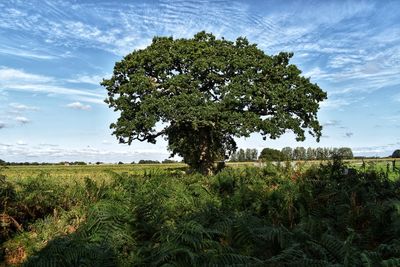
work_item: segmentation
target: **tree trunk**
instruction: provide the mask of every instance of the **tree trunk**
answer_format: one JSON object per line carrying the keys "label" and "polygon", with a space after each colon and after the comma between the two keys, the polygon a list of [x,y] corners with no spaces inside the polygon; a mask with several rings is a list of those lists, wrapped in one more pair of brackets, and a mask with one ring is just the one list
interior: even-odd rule
{"label": "tree trunk", "polygon": [[198,165],[199,170],[198,171],[204,175],[209,175],[213,174],[213,159],[212,154],[213,156],[211,145],[211,140],[209,131],[206,129],[200,129],[200,145],[199,149],[200,153],[199,158],[199,167]]}

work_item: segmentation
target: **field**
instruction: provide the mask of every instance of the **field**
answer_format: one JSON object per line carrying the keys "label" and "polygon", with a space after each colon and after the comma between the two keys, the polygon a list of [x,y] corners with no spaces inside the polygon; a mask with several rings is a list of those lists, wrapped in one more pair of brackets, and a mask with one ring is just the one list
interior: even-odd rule
{"label": "field", "polygon": [[83,180],[86,176],[98,181],[110,179],[115,173],[120,174],[126,173],[127,174],[136,174],[143,175],[145,172],[157,170],[178,170],[186,167],[186,164],[122,164],[121,165],[115,164],[89,165],[72,165],[68,166],[60,165],[27,166],[8,166],[2,170],[2,173],[10,179],[16,180],[26,178],[24,177],[39,176],[47,176],[55,178],[61,178],[66,181],[71,180]]}
{"label": "field", "polygon": [[[2,206],[0,216],[0,259],[5,265],[48,266],[202,266],[256,265],[261,266],[400,266],[400,207],[398,173],[390,171],[386,173],[388,160],[364,163],[355,160],[345,163],[338,161],[329,162],[245,163],[228,164],[227,168],[218,174],[208,177],[197,174],[185,174],[185,164],[56,166],[13,166],[1,169],[0,198]],[[347,172],[348,166],[354,166],[358,171]]]}
{"label": "field", "polygon": [[[83,180],[86,176],[98,181],[107,180],[117,174],[126,174],[131,175],[133,174],[142,175],[150,171],[161,171],[166,170],[178,172],[187,170],[187,165],[182,163],[173,163],[171,164],[123,164],[79,165],[69,165],[71,166],[57,165],[29,166],[9,166],[2,169],[1,173],[5,175],[10,179],[15,180],[23,179],[27,177],[38,176],[49,176],[55,178],[62,178],[62,181],[75,181]],[[347,165],[360,171],[371,170],[381,171],[387,173],[390,179],[397,179],[400,175],[400,170],[393,172],[392,164],[393,160],[389,158],[382,159],[348,160],[344,161]],[[226,167],[239,169],[252,166],[259,167],[265,166],[268,163],[262,162],[228,162]],[[310,166],[323,164],[327,161],[294,161],[289,163],[295,168],[305,169]],[[400,169],[400,161],[398,161],[395,166]],[[286,165],[285,161],[278,164]]]}

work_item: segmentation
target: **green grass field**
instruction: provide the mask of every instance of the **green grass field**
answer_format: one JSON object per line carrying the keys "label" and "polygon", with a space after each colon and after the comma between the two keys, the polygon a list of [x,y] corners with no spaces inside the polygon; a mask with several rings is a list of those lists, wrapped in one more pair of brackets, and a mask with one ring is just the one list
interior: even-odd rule
{"label": "green grass field", "polygon": [[[96,180],[107,180],[115,174],[136,174],[140,175],[150,171],[161,171],[166,170],[179,172],[187,170],[187,165],[182,163],[174,163],[170,164],[112,164],[90,165],[69,165],[71,166],[57,165],[29,166],[7,166],[0,171],[10,179],[15,180],[23,179],[27,177],[38,176],[44,176],[58,178],[63,178],[64,181],[73,180],[81,180],[87,177]],[[365,160],[344,160],[345,164],[360,171],[370,170],[373,169],[377,171],[388,172],[390,179],[397,179],[400,175],[400,171],[393,171],[392,166],[392,159],[367,159]],[[227,162],[227,168],[242,168],[251,166],[260,167],[266,164],[261,162]],[[313,165],[318,165],[328,161],[293,161],[291,166],[296,166],[303,169]],[[400,170],[400,160],[395,164]],[[279,164],[286,164],[284,161]]]}
{"label": "green grass field", "polygon": [[114,173],[119,174],[127,173],[128,174],[137,174],[141,175],[148,171],[163,170],[176,170],[185,169],[186,165],[178,163],[179,164],[120,164],[122,165],[114,164],[90,165],[72,165],[68,166],[60,165],[27,166],[8,166],[2,169],[2,173],[10,179],[14,180],[23,179],[27,177],[38,176],[43,176],[48,177],[78,180],[82,180],[86,177],[96,180],[106,180],[114,175]]}

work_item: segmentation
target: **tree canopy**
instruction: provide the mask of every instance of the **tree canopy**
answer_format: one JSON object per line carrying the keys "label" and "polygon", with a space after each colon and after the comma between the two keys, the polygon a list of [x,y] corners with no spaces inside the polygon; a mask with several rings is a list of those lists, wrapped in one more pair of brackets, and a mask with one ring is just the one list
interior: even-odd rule
{"label": "tree canopy", "polygon": [[264,148],[261,152],[259,158],[259,159],[267,161],[280,161],[285,160],[285,155],[280,151],[276,149],[268,148]]}
{"label": "tree canopy", "polygon": [[400,158],[400,149],[398,149],[394,151],[391,157],[394,158]]}
{"label": "tree canopy", "polygon": [[264,139],[268,137],[274,139],[280,136],[288,130],[294,132],[297,140],[304,140],[306,130],[319,141],[322,129],[316,117],[320,102],[326,99],[326,93],[308,79],[300,75],[301,71],[289,61],[293,54],[281,52],[277,55],[269,56],[254,44],[250,44],[246,38],[239,37],[234,42],[217,38],[210,33],[199,32],[191,39],[174,39],[170,37],[155,37],[147,48],[134,51],[115,64],[112,78],[103,80],[102,84],[108,91],[106,102],[112,108],[120,113],[119,119],[110,125],[119,142],[131,144],[135,140],[156,143],[157,137],[164,136],[168,141],[168,147],[172,154],[181,156],[191,167],[206,174],[211,172],[213,161],[225,158],[237,149],[234,137],[247,137],[254,132],[260,133]]}

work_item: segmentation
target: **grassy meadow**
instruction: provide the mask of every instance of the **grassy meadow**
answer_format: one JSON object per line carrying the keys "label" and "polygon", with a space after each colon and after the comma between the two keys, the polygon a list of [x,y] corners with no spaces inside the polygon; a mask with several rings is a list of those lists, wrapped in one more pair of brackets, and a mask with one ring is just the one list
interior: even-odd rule
{"label": "grassy meadow", "polygon": [[[0,223],[0,262],[7,266],[221,266],[400,266],[400,185],[398,172],[386,172],[387,161],[361,162],[356,161],[344,162],[335,160],[322,162],[289,162],[277,164],[267,163],[239,163],[229,164],[222,172],[208,177],[197,174],[185,174],[185,164],[130,165],[46,166],[10,166],[1,170],[0,193],[1,206]],[[347,171],[352,166],[357,170]]]}
{"label": "grassy meadow", "polygon": [[[44,165],[6,166],[1,169],[0,173],[5,175],[8,179],[15,180],[23,179],[27,177],[34,177],[38,176],[45,177],[61,178],[62,182],[78,181],[88,177],[97,181],[107,180],[111,178],[116,174],[138,175],[142,175],[150,171],[162,171],[167,170],[171,172],[182,172],[187,170],[187,165],[183,163],[169,163],[167,164],[111,164],[89,165]],[[383,158],[381,159],[369,159],[361,160],[357,159],[349,160],[344,160],[348,167],[354,168],[360,171],[372,170],[386,172],[392,180],[400,177],[400,171],[393,171],[392,165],[393,159],[389,158]],[[269,164],[265,162],[227,162],[226,165],[228,168],[241,169],[248,167],[261,167]],[[296,169],[303,170],[313,166],[326,163],[328,161],[311,160],[313,161],[291,161],[290,166]],[[284,165],[289,164],[286,162],[275,162],[276,165]],[[400,161],[398,160],[395,166],[400,169]]]}
{"label": "grassy meadow", "polygon": [[[46,177],[59,180],[61,183],[82,182],[85,178],[89,178],[99,182],[103,181],[107,182],[108,181],[117,175],[144,175],[150,172],[161,172],[166,171],[169,173],[176,173],[185,172],[189,167],[183,163],[169,163],[167,164],[110,164],[88,165],[30,165],[8,166],[0,167],[0,173],[6,176],[10,181],[17,181],[32,177]],[[261,166],[261,164],[254,162],[241,162],[237,163],[227,163],[227,167],[239,169],[251,166]]]}

